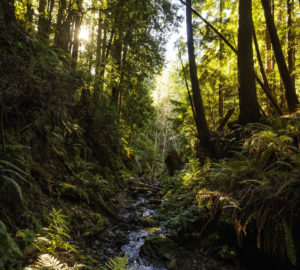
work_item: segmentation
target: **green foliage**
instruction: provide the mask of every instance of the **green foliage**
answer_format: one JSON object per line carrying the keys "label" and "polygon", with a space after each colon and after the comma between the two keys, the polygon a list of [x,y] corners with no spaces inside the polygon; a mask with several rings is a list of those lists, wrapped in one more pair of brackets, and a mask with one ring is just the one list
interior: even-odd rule
{"label": "green foliage", "polygon": [[20,199],[24,204],[24,202],[21,187],[16,180],[16,179],[21,180],[29,184],[29,183],[26,178],[28,175],[26,172],[10,161],[4,160],[0,160],[0,177],[1,181],[0,186],[0,192],[6,192],[9,186],[14,188]]}
{"label": "green foliage", "polygon": [[16,269],[20,267],[19,260],[21,253],[18,246],[8,232],[7,232],[5,224],[0,220],[0,269]]}
{"label": "green foliage", "polygon": [[54,207],[47,217],[49,224],[48,228],[43,228],[41,234],[35,240],[35,245],[39,248],[41,252],[45,253],[49,253],[55,255],[59,250],[63,250],[67,252],[72,252],[76,251],[76,247],[69,242],[71,238],[69,232],[70,231],[68,222],[67,221],[67,216],[63,215],[61,209],[57,211]]}
{"label": "green foliage", "polygon": [[29,266],[24,268],[24,270],[34,269],[47,270],[45,269],[54,270],[79,270],[85,267],[85,265],[75,263],[74,266],[70,267],[65,263],[61,263],[58,259],[51,255],[47,254],[43,254],[41,255],[40,255],[35,263]]}
{"label": "green foliage", "polygon": [[[299,150],[294,147],[291,133],[286,130],[275,130],[270,127],[266,128],[262,125],[257,129],[250,128],[251,133],[246,129],[240,130],[249,137],[244,140],[242,152],[232,152],[232,157],[213,162],[207,161],[202,165],[191,160],[188,168],[175,177],[163,180],[165,198],[161,210],[160,217],[164,225],[177,230],[191,231],[204,233],[211,224],[229,224],[236,229],[239,241],[249,231],[256,227],[257,233],[257,245],[268,253],[280,256],[286,256],[295,266],[296,260],[295,246],[292,236],[292,230],[293,224],[282,224],[282,218],[292,221],[299,202],[300,189],[297,185],[299,172]],[[227,257],[231,255],[224,249],[219,255]]]}
{"label": "green foliage", "polygon": [[124,256],[126,257],[117,257],[109,260],[106,264],[107,270],[127,270],[128,268],[128,257]]}
{"label": "green foliage", "polygon": [[284,222],[283,225],[284,234],[285,244],[286,254],[292,265],[296,266],[297,258],[296,251],[293,239],[292,232],[291,228],[290,228],[286,222]]}

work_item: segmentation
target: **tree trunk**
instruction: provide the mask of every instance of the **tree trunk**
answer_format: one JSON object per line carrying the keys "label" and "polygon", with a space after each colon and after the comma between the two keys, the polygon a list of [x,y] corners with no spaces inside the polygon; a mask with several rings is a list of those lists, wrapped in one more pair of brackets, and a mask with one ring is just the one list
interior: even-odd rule
{"label": "tree trunk", "polygon": [[280,43],[280,42],[276,29],[269,4],[269,0],[261,0],[263,6],[266,22],[273,48],[276,60],[283,83],[285,87],[287,103],[288,103],[288,107],[290,112],[294,112],[296,109],[298,102],[299,104],[298,99],[296,93],[295,88],[293,85],[291,77],[289,73]]}
{"label": "tree trunk", "polygon": [[83,18],[79,15],[81,14],[76,14],[75,17],[75,26],[73,42],[72,55],[72,68],[75,69],[77,64],[78,57],[79,43],[79,36],[82,19]]}
{"label": "tree trunk", "polygon": [[254,68],[253,58],[252,37],[253,30],[252,13],[252,0],[239,0],[239,18],[238,41],[238,62],[239,84],[239,92],[240,112],[238,122],[244,124],[254,122],[258,122],[260,118],[260,113],[256,90]]}
{"label": "tree trunk", "polygon": [[296,75],[295,70],[295,46],[296,42],[295,35],[294,22],[294,0],[287,0],[287,14],[288,12],[287,26],[288,30],[287,35],[287,44],[288,64],[289,70],[292,82],[293,87],[295,88]]}
{"label": "tree trunk", "polygon": [[116,38],[116,36],[113,45],[112,58],[114,59],[115,63],[115,68],[113,74],[114,74],[113,78],[114,77],[113,81],[116,81],[113,83],[111,99],[112,103],[116,106],[117,109],[118,104],[119,90],[117,81],[121,80],[120,79],[121,73],[122,51],[122,44],[121,37]]}
{"label": "tree trunk", "polygon": [[54,8],[55,0],[50,0],[50,2],[48,4],[47,12],[48,14],[46,20],[45,33],[47,34],[45,34],[47,39],[49,39],[49,38],[51,31],[52,15],[52,13]]}
{"label": "tree trunk", "polygon": [[16,20],[15,13],[14,0],[1,0],[0,3],[0,31],[10,32],[10,33],[14,32],[17,26],[17,22]]}
{"label": "tree trunk", "polygon": [[39,12],[38,19],[38,36],[41,38],[45,38],[47,37],[46,30],[46,23],[47,25],[46,18],[46,12],[47,0],[39,0],[39,4],[38,11]]}
{"label": "tree trunk", "polygon": [[210,134],[207,123],[201,94],[197,74],[197,69],[195,59],[194,47],[193,36],[192,15],[191,6],[191,0],[186,0],[186,13],[187,35],[188,53],[189,59],[190,75],[192,87],[194,105],[195,107],[196,121],[196,125],[198,136],[200,140],[201,146],[211,155],[212,151],[210,140]]}
{"label": "tree trunk", "polygon": [[[223,118],[223,110],[224,112],[223,105],[223,96],[224,86],[222,78],[222,74],[223,58],[223,43],[221,39],[219,41],[219,102],[218,106],[219,114],[219,122],[220,124]],[[220,24],[222,24],[223,17],[224,1],[225,0],[220,0],[219,5],[219,14]]]}
{"label": "tree trunk", "polygon": [[59,1],[59,6],[57,16],[57,20],[55,32],[54,44],[58,47],[61,47],[62,41],[62,32],[64,21],[66,16],[67,0],[63,0]]}
{"label": "tree trunk", "polygon": [[26,20],[26,30],[30,33],[34,32],[33,19],[34,12],[32,2],[32,0],[27,0],[26,5],[26,12],[25,16]]}
{"label": "tree trunk", "polygon": [[281,116],[283,114],[276,100],[272,95],[271,93],[272,93],[263,65],[262,59],[261,56],[257,39],[256,34],[254,27],[253,28],[253,36],[255,47],[257,58],[259,65],[262,77],[263,77],[264,86],[263,89],[267,97],[269,102],[278,112]]}
{"label": "tree trunk", "polygon": [[[266,26],[265,38],[266,46],[266,72],[267,76],[270,80],[269,89],[270,89],[270,93],[273,97],[274,95],[275,86],[274,77],[274,67],[272,49],[272,44],[270,39],[270,35],[268,30]],[[268,4],[270,9],[272,12],[272,16],[274,19],[274,0],[268,0]],[[272,105],[270,101],[268,99],[267,102],[267,108],[268,114],[272,115]]]}

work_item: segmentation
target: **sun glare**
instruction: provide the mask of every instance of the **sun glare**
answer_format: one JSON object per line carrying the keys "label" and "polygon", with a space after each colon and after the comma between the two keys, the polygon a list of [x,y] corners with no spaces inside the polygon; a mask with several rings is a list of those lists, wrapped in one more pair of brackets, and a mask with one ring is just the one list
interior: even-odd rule
{"label": "sun glare", "polygon": [[86,26],[83,26],[80,31],[79,35],[79,39],[87,41],[89,38],[89,32]]}

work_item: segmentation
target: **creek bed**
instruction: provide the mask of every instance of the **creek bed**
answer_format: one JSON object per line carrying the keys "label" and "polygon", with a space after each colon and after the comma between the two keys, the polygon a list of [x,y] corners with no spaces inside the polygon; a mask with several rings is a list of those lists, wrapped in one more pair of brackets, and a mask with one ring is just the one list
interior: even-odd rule
{"label": "creek bed", "polygon": [[[144,227],[144,228],[134,231],[127,231],[128,235],[128,241],[130,241],[121,247],[123,255],[127,255],[129,263],[129,269],[136,270],[168,270],[163,263],[152,262],[140,256],[140,249],[143,245],[146,239],[153,236],[159,235],[164,233],[161,228],[154,228],[150,227],[148,228]],[[145,198],[139,197],[133,205],[135,207],[138,209],[135,213],[136,218],[151,218],[155,211],[149,204],[149,203]],[[131,213],[126,213],[121,216],[124,218],[129,217]]]}

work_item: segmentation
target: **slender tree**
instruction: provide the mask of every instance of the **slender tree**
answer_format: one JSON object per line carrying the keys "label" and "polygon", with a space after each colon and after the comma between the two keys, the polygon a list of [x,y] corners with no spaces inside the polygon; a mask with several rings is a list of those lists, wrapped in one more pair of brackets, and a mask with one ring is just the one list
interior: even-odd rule
{"label": "slender tree", "polygon": [[[219,118],[220,124],[223,118],[223,110],[224,112],[223,103],[224,96],[223,98],[224,92],[224,84],[222,78],[222,74],[223,58],[223,42],[220,38],[219,43],[219,85],[219,105],[218,103]],[[222,24],[223,16],[224,4],[224,0],[220,0],[219,3],[219,16],[220,24]]]}
{"label": "slender tree", "polygon": [[238,121],[242,124],[245,124],[251,122],[258,122],[260,118],[260,112],[259,105],[257,99],[253,58],[252,37],[253,30],[252,13],[252,0],[239,0],[239,17],[238,40],[238,60],[239,86],[239,90],[240,112]]}
{"label": "slender tree", "polygon": [[267,26],[270,37],[272,43],[273,49],[278,67],[280,74],[282,80],[285,88],[285,91],[289,112],[295,112],[298,102],[299,104],[298,99],[296,93],[295,88],[292,81],[284,56],[276,28],[272,14],[269,4],[269,0],[261,0],[264,11]]}
{"label": "slender tree", "polygon": [[210,146],[211,145],[210,140],[210,134],[207,123],[200,89],[197,74],[197,68],[195,58],[194,48],[193,33],[192,19],[191,0],[186,0],[186,14],[187,36],[188,54],[189,58],[190,76],[192,88],[194,107],[195,105],[195,110],[196,126],[199,138],[201,142],[202,147],[211,154],[212,150]]}

